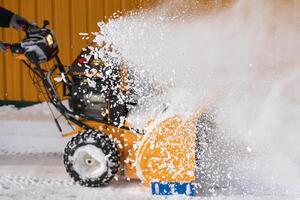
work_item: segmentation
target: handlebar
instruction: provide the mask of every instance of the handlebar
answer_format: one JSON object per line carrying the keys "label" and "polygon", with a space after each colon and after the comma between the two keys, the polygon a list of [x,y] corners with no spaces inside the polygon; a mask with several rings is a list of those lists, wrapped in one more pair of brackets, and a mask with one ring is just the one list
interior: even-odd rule
{"label": "handlebar", "polygon": [[19,43],[8,43],[2,42],[2,43],[6,49],[6,50],[10,50],[12,53],[17,54],[23,54],[25,53],[25,49],[21,47],[21,44]]}
{"label": "handlebar", "polygon": [[[44,24],[43,28],[41,28],[33,24],[26,23],[22,24],[20,24],[21,28],[26,34],[27,37],[30,33],[38,32],[44,28],[48,25],[49,25],[49,22],[46,20],[44,20]],[[25,53],[25,49],[21,47],[21,43],[9,43],[0,41],[0,43],[4,46],[6,50],[10,50],[12,53],[17,54],[23,54]]]}
{"label": "handlebar", "polygon": [[[28,36],[30,34],[38,32],[45,28],[50,24],[48,20],[45,20],[44,19],[42,28],[38,27],[37,25],[28,23],[20,24],[21,28],[26,34]],[[12,44],[0,41],[6,49],[7,50],[11,50],[12,54],[13,53],[21,54],[25,52],[24,48],[22,48],[20,43],[14,43]]]}
{"label": "handlebar", "polygon": [[1,47],[2,50],[9,50],[15,54],[24,54],[30,63],[35,64],[39,64],[47,62],[56,56],[58,52],[58,46],[56,40],[54,36],[54,32],[50,29],[46,28],[47,25],[49,25],[49,22],[45,20],[42,28],[35,25],[29,24],[25,30],[26,34],[25,39],[24,37],[20,43],[13,43],[13,44],[2,42]]}
{"label": "handlebar", "polygon": [[41,30],[47,28],[47,26],[51,23],[47,20],[45,20],[44,19],[43,24],[42,28],[41,28],[35,24],[25,24],[21,25],[23,26],[23,30],[27,33],[25,34],[28,34],[40,31]]}
{"label": "handlebar", "polygon": [[27,22],[27,21],[24,22],[20,21],[19,24],[21,28],[21,30],[25,32],[27,34],[38,31],[47,27],[50,23],[48,20],[44,20],[43,22],[43,26],[41,27],[37,26],[35,23],[31,23],[33,24]]}

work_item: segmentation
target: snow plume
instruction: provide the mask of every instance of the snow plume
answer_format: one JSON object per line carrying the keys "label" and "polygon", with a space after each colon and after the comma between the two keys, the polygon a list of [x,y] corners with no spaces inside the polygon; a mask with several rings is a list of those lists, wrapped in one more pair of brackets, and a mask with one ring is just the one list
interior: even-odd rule
{"label": "snow plume", "polygon": [[[202,8],[197,10],[196,1],[186,0],[171,0],[162,2],[153,8],[136,12],[105,24],[100,23],[102,35],[106,40],[110,40],[126,60],[127,64],[142,74],[140,86],[148,85],[146,92],[140,89],[140,93],[148,93],[140,100],[141,108],[137,111],[147,118],[158,113],[158,109],[168,105],[168,115],[176,113],[190,115],[201,102],[208,100],[218,109],[217,122],[222,132],[222,141],[217,148],[222,150],[222,143],[231,144],[227,149],[231,149],[223,160],[232,160],[231,172],[226,175],[226,187],[236,188],[241,187],[243,192],[254,192],[270,190],[274,192],[283,189],[291,193],[299,182],[300,134],[300,89],[298,85],[300,80],[300,16],[299,12],[300,4],[298,0],[276,0],[272,1],[264,0],[243,0],[235,1],[229,8],[210,12]],[[153,95],[158,87],[160,96]],[[95,38],[100,41],[100,34]]]}

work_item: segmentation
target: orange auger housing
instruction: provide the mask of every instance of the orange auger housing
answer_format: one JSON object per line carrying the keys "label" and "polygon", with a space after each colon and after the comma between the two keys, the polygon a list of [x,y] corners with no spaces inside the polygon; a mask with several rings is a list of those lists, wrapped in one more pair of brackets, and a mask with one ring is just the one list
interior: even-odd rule
{"label": "orange auger housing", "polygon": [[148,185],[153,181],[166,182],[193,182],[195,179],[194,173],[195,169],[195,128],[191,128],[190,121],[185,121],[178,116],[167,119],[161,122],[144,137],[141,142],[137,154],[137,169],[139,177]]}
{"label": "orange auger housing", "polygon": [[[90,126],[114,139],[118,143],[121,157],[121,161],[124,171],[125,176],[131,179],[139,179],[148,186],[153,182],[169,182],[190,183],[195,182],[195,176],[196,164],[195,160],[196,148],[197,121],[201,116],[204,110],[202,107],[191,118],[187,119],[176,115],[156,124],[150,124],[148,128],[150,130],[143,135],[136,133],[133,128],[128,130],[120,127],[116,127],[94,122],[87,122]],[[64,136],[68,136],[82,132],[83,128],[78,127],[75,131],[67,134]]]}
{"label": "orange auger housing", "polygon": [[154,126],[141,140],[139,149],[137,150],[136,163],[137,175],[144,183],[148,185],[152,182],[171,182],[188,183],[195,182],[196,176],[196,144],[197,124],[205,110],[204,105],[202,105],[191,117],[187,119],[178,115],[168,118]]}

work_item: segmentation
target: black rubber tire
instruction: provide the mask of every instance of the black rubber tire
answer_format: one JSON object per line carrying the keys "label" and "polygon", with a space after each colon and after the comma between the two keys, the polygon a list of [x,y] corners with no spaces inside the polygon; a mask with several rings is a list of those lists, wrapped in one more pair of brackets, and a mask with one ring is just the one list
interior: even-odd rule
{"label": "black rubber tire", "polygon": [[[104,186],[111,182],[118,170],[120,166],[120,156],[119,151],[117,145],[114,140],[110,138],[106,135],[97,131],[92,130],[88,130],[83,132],[84,133],[79,134],[74,137],[67,143],[64,154],[64,163],[66,170],[73,180],[81,185],[89,187],[99,187]],[[74,165],[72,157],[77,149],[86,145],[93,145],[101,149],[107,158],[108,162],[107,163],[107,169],[101,176],[94,178],[82,178],[74,168]]]}

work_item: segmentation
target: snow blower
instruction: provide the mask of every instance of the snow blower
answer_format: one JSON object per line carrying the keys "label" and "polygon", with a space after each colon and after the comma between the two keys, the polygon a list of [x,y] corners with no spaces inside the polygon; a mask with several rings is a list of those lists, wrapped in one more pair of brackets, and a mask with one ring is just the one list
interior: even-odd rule
{"label": "snow blower", "polygon": [[[112,181],[116,174],[123,175],[131,179],[139,179],[146,185],[151,187],[152,193],[161,195],[178,194],[195,195],[196,172],[197,164],[201,158],[201,150],[196,143],[204,144],[206,141],[201,138],[208,130],[203,122],[205,118],[205,105],[200,108],[188,119],[182,118],[179,114],[164,120],[152,127],[142,130],[132,127],[127,119],[128,115],[128,105],[137,103],[131,99],[132,92],[128,84],[130,79],[125,66],[111,54],[112,50],[109,45],[92,44],[85,48],[70,66],[63,65],[58,55],[58,46],[53,31],[45,27],[50,23],[45,20],[43,28],[36,27],[35,31],[27,32],[26,37],[19,43],[11,44],[5,43],[5,46],[27,66],[33,74],[34,82],[39,84],[48,100],[58,111],[75,129],[71,132],[62,135],[66,137],[72,136],[65,149],[64,156],[64,163],[67,173],[79,184],[90,187],[97,187],[106,185]],[[63,130],[55,117],[55,122],[59,130]],[[45,63],[54,63],[51,68],[45,67]],[[104,48],[103,55],[99,55],[99,48]],[[67,99],[69,106],[62,102]],[[61,80],[59,87],[56,86],[59,79]],[[59,95],[60,90],[63,94]]]}

